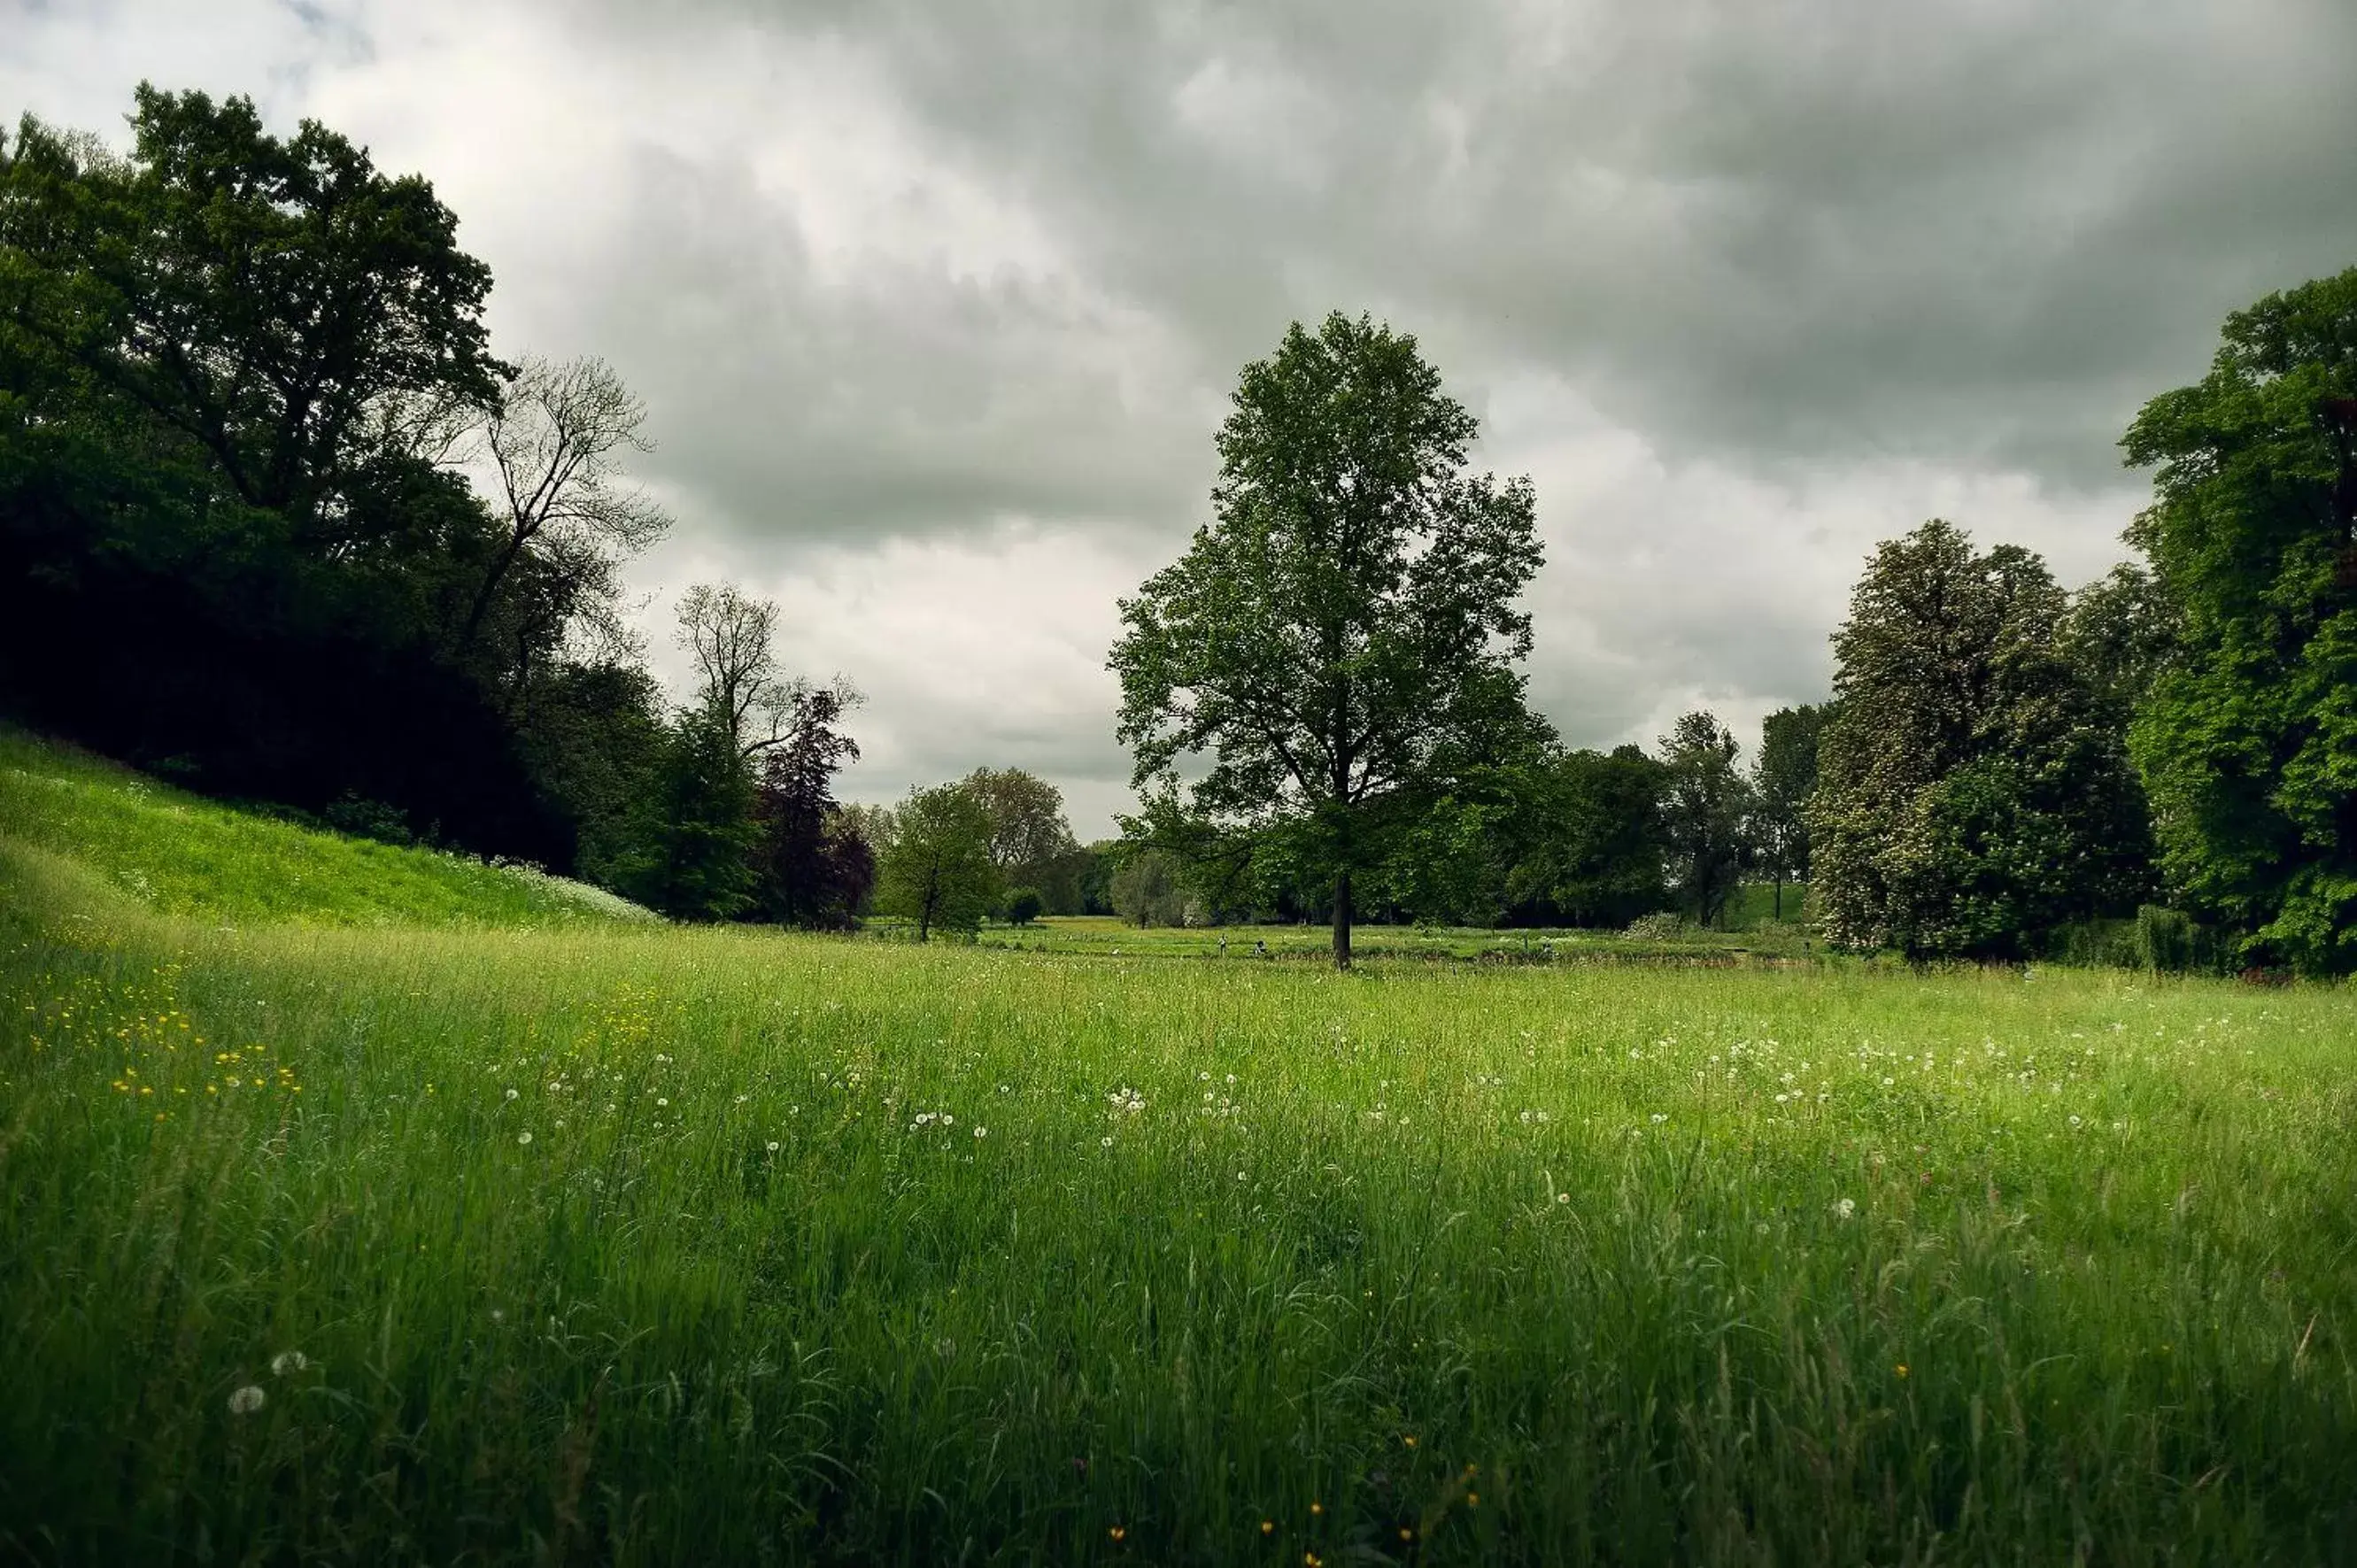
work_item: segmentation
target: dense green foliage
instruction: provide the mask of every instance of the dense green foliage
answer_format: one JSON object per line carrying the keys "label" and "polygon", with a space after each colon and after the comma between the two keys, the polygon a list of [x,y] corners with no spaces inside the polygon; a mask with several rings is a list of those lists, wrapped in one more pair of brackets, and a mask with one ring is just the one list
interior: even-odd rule
{"label": "dense green foliage", "polygon": [[1513,664],[1530,650],[1530,621],[1515,601],[1541,562],[1531,486],[1464,472],[1478,422],[1447,392],[1410,337],[1334,313],[1314,335],[1294,323],[1273,357],[1246,365],[1217,441],[1222,470],[1212,496],[1216,522],[1198,530],[1189,552],[1120,606],[1125,631],[1111,655],[1124,692],[1118,735],[1135,753],[1135,784],[1176,791],[1178,761],[1208,751],[1211,765],[1186,789],[1187,813],[1234,838],[1262,839],[1295,875],[1328,889],[1336,965],[1349,965],[1353,876],[1383,862],[1387,833],[1415,822],[1464,772],[1498,760],[1531,732]]}
{"label": "dense green foliage", "polygon": [[1518,774],[1519,796],[1505,883],[1505,901],[1521,922],[1620,928],[1641,915],[1670,908],[1665,874],[1669,855],[1661,805],[1667,780],[1662,765],[1631,745],[1606,754],[1589,750],[1560,751]]}
{"label": "dense green foliage", "polygon": [[1108,883],[1108,899],[1114,912],[1132,926],[1142,927],[1183,925],[1187,916],[1187,891],[1180,869],[1168,853],[1150,846],[1135,848],[1124,856]]}
{"label": "dense green foliage", "polygon": [[2158,466],[2155,502],[2131,531],[2174,618],[2172,646],[2136,715],[2133,747],[2152,800],[2162,869],[2194,908],[2244,934],[2249,961],[2285,961],[2313,973],[2357,972],[2357,268],[2267,298],[2229,318],[2209,376],[2147,403],[2124,441],[2131,463]]}
{"label": "dense green foliage", "polygon": [[807,1562],[2330,1561],[2357,1528],[2352,1016],[2340,993],[2093,974],[1368,964],[1349,980],[1308,963],[1022,954],[721,929],[473,931],[254,929],[159,918],[93,871],[178,843],[148,825],[42,787],[0,826],[0,1331],[14,1352],[0,1432],[0,1543],[32,1560]]}
{"label": "dense green foliage", "polygon": [[961,783],[914,790],[894,812],[894,834],[878,865],[876,902],[878,912],[916,921],[918,940],[927,940],[935,929],[971,933],[998,904],[1005,890],[1003,874],[991,854],[994,822],[985,797]]}
{"label": "dense green foliage", "polygon": [[860,754],[857,746],[838,726],[856,698],[840,683],[831,687],[801,684],[788,693],[780,743],[764,754],[755,801],[754,899],[763,918],[779,924],[813,929],[843,929],[852,924],[868,901],[877,872],[874,848],[845,818],[833,793],[834,775]]}
{"label": "dense green foliage", "polygon": [[667,730],[635,857],[621,869],[620,886],[627,894],[674,918],[705,921],[731,918],[751,908],[758,881],[755,854],[761,842],[755,816],[756,789],[752,774],[723,715],[706,705],[689,709]]}
{"label": "dense green foliage", "polygon": [[[456,220],[421,177],[381,175],[360,148],[314,123],[285,141],[265,134],[250,102],[140,90],[128,160],[27,119],[0,155],[0,701],[116,753],[145,758],[208,789],[319,807],[347,792],[382,800],[468,844],[569,863],[575,829],[534,781],[495,681],[453,658],[450,636],[496,548],[500,531],[460,478],[423,448],[421,429],[497,403],[503,368],[490,357],[481,315],[490,274],[456,245]],[[547,585],[550,573],[522,571],[514,592]]]}
{"label": "dense green foliage", "polygon": [[1741,879],[1754,818],[1754,803],[1748,779],[1736,765],[1741,748],[1730,732],[1706,711],[1684,714],[1661,743],[1664,773],[1663,827],[1673,881],[1684,911],[1700,925],[1717,924]]}
{"label": "dense green foliage", "polygon": [[1835,711],[1820,737],[1818,788],[1808,809],[1815,882],[1829,935],[1849,946],[1894,948],[1914,956],[2013,956],[2034,950],[2068,922],[2133,909],[2144,888],[2147,837],[2142,800],[2117,727],[2108,723],[2084,672],[2067,657],[2061,635],[2068,601],[2036,555],[2007,544],[1979,554],[1960,530],[1938,520],[1880,547],[1854,592],[1850,617],[1836,635]]}
{"label": "dense green foliage", "polygon": [[1776,908],[1781,918],[1783,882],[1808,880],[1811,863],[1806,806],[1817,785],[1819,743],[1831,704],[1803,704],[1770,713],[1763,721],[1761,743],[1751,775],[1752,807],[1749,838],[1756,866],[1772,878]]}

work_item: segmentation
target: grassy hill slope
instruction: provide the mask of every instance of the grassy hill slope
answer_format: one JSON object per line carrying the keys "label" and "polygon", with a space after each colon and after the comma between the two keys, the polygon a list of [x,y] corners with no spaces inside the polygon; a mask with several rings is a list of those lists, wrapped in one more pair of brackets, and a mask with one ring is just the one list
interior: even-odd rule
{"label": "grassy hill slope", "polygon": [[237,924],[267,922],[324,925],[464,924],[492,926],[584,925],[655,918],[648,912],[596,888],[519,866],[496,865],[459,854],[323,832],[177,790],[113,763],[0,725],[0,848],[70,863],[48,871],[102,884],[156,913]]}

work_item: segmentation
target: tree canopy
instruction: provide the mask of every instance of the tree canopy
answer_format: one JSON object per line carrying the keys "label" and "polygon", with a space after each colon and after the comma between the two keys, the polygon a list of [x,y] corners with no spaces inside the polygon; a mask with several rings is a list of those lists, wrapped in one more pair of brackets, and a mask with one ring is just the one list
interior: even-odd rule
{"label": "tree canopy", "polygon": [[1682,904],[1697,924],[1707,927],[1719,923],[1741,879],[1752,801],[1749,782],[1737,766],[1740,745],[1713,714],[1697,711],[1683,715],[1661,742],[1664,788],[1662,810],[1672,878]]}
{"label": "tree canopy", "polygon": [[1000,898],[1004,886],[1002,874],[991,856],[992,819],[981,796],[959,783],[913,790],[894,812],[892,837],[878,864],[875,907],[881,912],[916,920],[919,941],[928,940],[934,930],[974,931]]}
{"label": "tree canopy", "polygon": [[1836,634],[1835,711],[1821,734],[1818,787],[1807,811],[1817,893],[1830,936],[1850,946],[1895,948],[1916,956],[2011,956],[2027,952],[2064,922],[2132,908],[2143,889],[2147,838],[2142,800],[2117,728],[2107,724],[2087,676],[2065,657],[2062,631],[2068,601],[2037,555],[2007,544],[1978,553],[1960,529],[1938,519],[1878,548],[1853,593],[1850,616]]}
{"label": "tree canopy", "polygon": [[2268,297],[2229,317],[2209,375],[2147,403],[2123,440],[2130,464],[2156,467],[2154,501],[2131,530],[2173,615],[2166,651],[2132,727],[2134,755],[2151,795],[2162,872],[2194,908],[2239,934],[2249,961],[2280,961],[2318,974],[2357,972],[2357,268]]}
{"label": "tree canopy", "polygon": [[1134,783],[1162,788],[1175,805],[1180,759],[1209,752],[1211,765],[1183,790],[1188,811],[1230,834],[1280,837],[1291,859],[1320,874],[1331,888],[1334,962],[1349,966],[1352,875],[1382,860],[1386,831],[1420,815],[1453,776],[1526,732],[1522,678],[1513,667],[1530,650],[1530,620],[1516,600],[1541,561],[1531,485],[1467,473],[1467,448],[1478,427],[1404,333],[1335,313],[1313,334],[1296,322],[1271,358],[1245,366],[1217,441],[1222,470],[1212,494],[1214,521],[1198,530],[1187,553],[1119,607],[1125,631],[1110,658],[1124,692],[1117,735],[1135,752]]}
{"label": "tree canopy", "polygon": [[1751,846],[1760,866],[1774,877],[1775,918],[1782,918],[1783,882],[1808,879],[1810,873],[1810,843],[1804,810],[1817,785],[1819,741],[1830,711],[1829,704],[1803,704],[1772,712],[1763,719],[1761,746],[1756,757],[1751,779],[1752,803]]}

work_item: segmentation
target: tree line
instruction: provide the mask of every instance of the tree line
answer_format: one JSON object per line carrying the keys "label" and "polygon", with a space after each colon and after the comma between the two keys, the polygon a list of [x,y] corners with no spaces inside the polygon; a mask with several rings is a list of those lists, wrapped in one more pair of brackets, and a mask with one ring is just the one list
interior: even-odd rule
{"label": "tree line", "polygon": [[2126,536],[2138,562],[2069,592],[2034,554],[1934,521],[1878,549],[1854,591],[1827,699],[1771,714],[1751,757],[1711,713],[1682,716],[1652,750],[1570,748],[1526,703],[1524,588],[1542,565],[1533,486],[1469,470],[1477,424],[1405,333],[1336,313],[1243,369],[1221,431],[1211,521],[1121,608],[1118,728],[1142,802],[1117,843],[1077,845],[1053,787],[1021,771],[982,769],[882,810],[836,800],[857,690],[780,667],[777,607],[721,583],[684,593],[676,632],[696,680],[685,702],[664,700],[624,610],[620,568],[670,527],[628,465],[651,446],[645,407],[601,361],[495,357],[482,317],[491,280],[425,179],[379,172],[364,149],[314,122],[273,137],[248,101],[138,90],[129,154],[26,117],[0,151],[0,702],[29,721],[211,793],[268,801],[350,830],[525,858],[598,882],[676,917],[838,928],[885,912],[927,937],[996,918],[1114,909],[1142,922],[1271,918],[1329,921],[1341,965],[1357,919],[1616,926],[1668,908],[1713,924],[1745,881],[1803,882],[1829,940],[1920,957],[2023,958],[2129,919],[2146,948],[2331,974],[2357,966],[2357,270],[2274,295],[2231,317],[2209,376],[2147,403],[2123,443],[2156,491]]}
{"label": "tree line", "polygon": [[2107,922],[2133,921],[2142,955],[2339,974],[2357,970],[2357,268],[2266,298],[2230,317],[2208,377],[2148,402],[2122,442],[2128,464],[2156,469],[2154,499],[2124,535],[2141,559],[2073,593],[2018,545],[1977,549],[1963,530],[1936,519],[1874,553],[1836,634],[1830,699],[1771,716],[1748,776],[1732,736],[1707,712],[1680,718],[1658,755],[1567,751],[1523,699],[1532,626],[1518,599],[1541,563],[1531,484],[1469,471],[1476,424],[1407,337],[1361,316],[1292,327],[1271,357],[1244,367],[1220,434],[1212,514],[1183,555],[1121,604],[1119,729],[1146,802],[1129,832],[1170,855],[1211,909],[1320,906],[1342,968],[1360,916],[1478,920],[1543,915],[1596,924],[1674,898],[1709,923],[1746,874],[1805,879],[1831,941],[1922,959],[2019,959],[2094,942]]}

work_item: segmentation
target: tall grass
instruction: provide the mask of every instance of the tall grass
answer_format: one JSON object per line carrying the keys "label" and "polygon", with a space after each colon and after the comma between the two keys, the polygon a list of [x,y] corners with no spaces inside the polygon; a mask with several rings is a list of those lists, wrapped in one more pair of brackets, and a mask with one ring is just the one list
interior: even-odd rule
{"label": "tall grass", "polygon": [[403,923],[558,925],[656,919],[650,912],[604,891],[522,865],[497,865],[459,854],[301,829],[151,781],[109,762],[41,741],[0,724],[0,834],[21,846],[47,850],[156,910],[221,921],[365,925]]}
{"label": "tall grass", "polygon": [[0,1541],[32,1561],[2329,1561],[2357,1533],[2355,1024],[2344,992],[2099,975],[1374,965],[1366,972],[610,926],[529,930],[202,924],[155,913],[58,855],[0,845]]}

